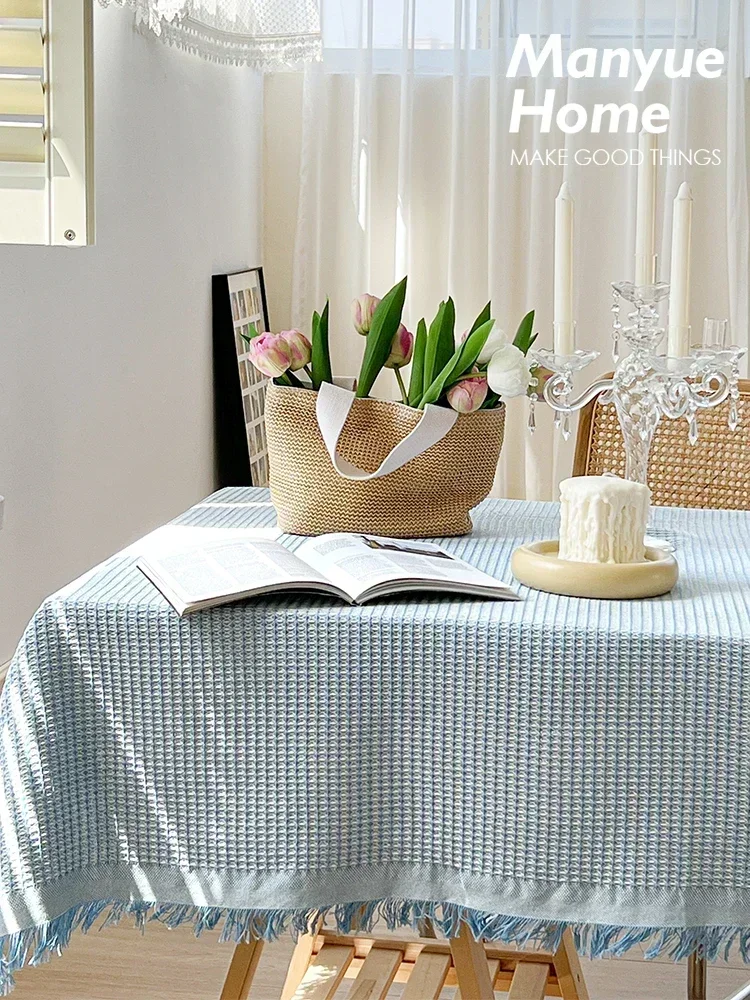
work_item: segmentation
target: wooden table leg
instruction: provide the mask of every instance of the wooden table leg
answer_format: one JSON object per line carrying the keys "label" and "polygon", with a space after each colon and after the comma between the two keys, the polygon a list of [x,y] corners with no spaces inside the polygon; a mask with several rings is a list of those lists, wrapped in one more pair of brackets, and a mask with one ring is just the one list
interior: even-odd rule
{"label": "wooden table leg", "polygon": [[476,941],[466,923],[462,923],[458,937],[450,939],[450,946],[461,996],[473,1000],[495,1000],[485,949],[481,941]]}
{"label": "wooden table leg", "polygon": [[508,1000],[544,1000],[549,972],[549,965],[545,963],[538,963],[523,961],[516,966],[508,995]]}
{"label": "wooden table leg", "polygon": [[554,966],[563,1000],[589,1000],[589,995],[584,979],[579,957],[576,949],[572,931],[570,929],[566,929],[554,958]]}
{"label": "wooden table leg", "polygon": [[264,941],[260,940],[252,940],[248,942],[241,942],[236,945],[222,990],[220,1000],[246,1000],[262,953]]}
{"label": "wooden table leg", "polygon": [[300,934],[290,961],[280,1000],[289,1000],[294,994],[302,980],[311,960],[315,943],[322,921],[313,929],[313,934]]}
{"label": "wooden table leg", "polygon": [[[493,985],[493,987],[499,970],[500,964],[499,960],[493,960],[488,960],[488,965],[490,980]],[[454,995],[454,1000],[466,1000],[462,996],[460,988],[459,987]]]}
{"label": "wooden table leg", "polygon": [[422,952],[417,959],[402,994],[402,1000],[438,1000],[450,968],[450,956],[446,955]]}
{"label": "wooden table leg", "polygon": [[295,1000],[333,1000],[345,977],[348,968],[354,957],[354,944],[352,938],[350,943],[342,944],[324,943],[319,952],[314,956],[293,996]]}
{"label": "wooden table leg", "polygon": [[689,957],[687,971],[687,1000],[706,1000],[707,994],[707,970],[705,957],[700,956],[694,951]]}

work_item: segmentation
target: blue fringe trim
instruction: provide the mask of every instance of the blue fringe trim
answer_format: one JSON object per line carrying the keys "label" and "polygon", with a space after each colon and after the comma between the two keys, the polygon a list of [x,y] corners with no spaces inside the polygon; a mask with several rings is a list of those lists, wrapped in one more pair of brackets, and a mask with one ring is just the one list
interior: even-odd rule
{"label": "blue fringe trim", "polygon": [[289,930],[295,935],[308,932],[324,919],[342,933],[371,930],[376,922],[383,921],[391,931],[403,926],[415,927],[426,917],[447,937],[455,936],[465,921],[475,937],[555,952],[567,927],[572,929],[579,954],[593,958],[622,955],[636,945],[648,943],[645,958],[666,954],[677,962],[695,952],[711,961],[722,954],[725,959],[735,942],[745,962],[750,962],[750,928],[718,926],[654,928],[556,922],[490,914],[454,904],[389,900],[357,902],[310,910],[280,909],[255,910],[197,906],[186,904],[156,904],[138,901],[99,901],[78,905],[46,923],[0,937],[0,996],[8,996],[15,986],[14,973],[26,965],[37,965],[62,952],[69,944],[72,933],[79,929],[86,933],[102,915],[101,929],[119,922],[124,916],[133,917],[137,927],[143,931],[149,921],[157,921],[172,929],[191,923],[197,937],[203,930],[213,930],[223,921],[220,940],[237,942],[252,939],[273,940]]}

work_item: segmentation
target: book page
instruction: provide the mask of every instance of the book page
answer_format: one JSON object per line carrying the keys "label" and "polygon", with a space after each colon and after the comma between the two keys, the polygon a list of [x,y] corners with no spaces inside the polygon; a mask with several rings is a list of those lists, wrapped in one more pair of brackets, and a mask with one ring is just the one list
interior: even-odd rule
{"label": "book page", "polygon": [[154,572],[149,574],[164,583],[188,605],[227,595],[257,592],[292,583],[327,583],[322,576],[285,547],[273,541],[228,539],[156,556],[144,557],[141,561]]}
{"label": "book page", "polygon": [[408,581],[430,583],[450,591],[452,585],[503,588],[500,582],[471,566],[432,543],[354,534],[330,534],[311,539],[298,550],[300,557],[356,600],[361,594],[383,584]]}

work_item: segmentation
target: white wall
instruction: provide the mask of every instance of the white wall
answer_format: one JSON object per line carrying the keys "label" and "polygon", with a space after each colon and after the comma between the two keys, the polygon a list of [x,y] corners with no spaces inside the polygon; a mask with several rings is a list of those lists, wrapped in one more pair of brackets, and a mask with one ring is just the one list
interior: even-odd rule
{"label": "white wall", "polygon": [[248,70],[211,64],[135,33],[128,10],[95,7],[97,246],[83,249],[0,246],[0,493],[6,496],[5,525],[0,534],[0,663],[9,658],[25,624],[44,596],[147,530],[179,512],[213,488],[210,274],[256,264],[260,260],[261,79]]}

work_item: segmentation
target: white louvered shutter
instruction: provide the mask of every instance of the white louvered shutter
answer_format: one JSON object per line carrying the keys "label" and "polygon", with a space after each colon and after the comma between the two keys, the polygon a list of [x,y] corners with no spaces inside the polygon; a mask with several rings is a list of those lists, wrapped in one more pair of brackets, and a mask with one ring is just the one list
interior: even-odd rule
{"label": "white louvered shutter", "polygon": [[80,246],[93,243],[92,0],[0,0],[0,243],[35,243],[51,245]]}

